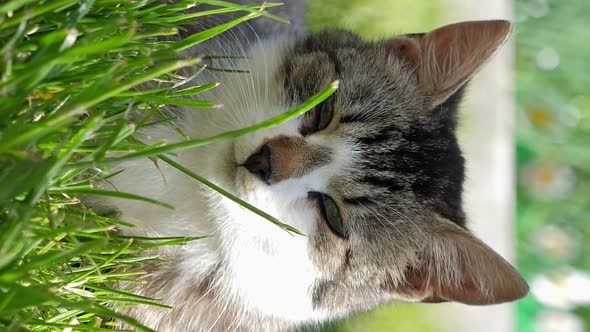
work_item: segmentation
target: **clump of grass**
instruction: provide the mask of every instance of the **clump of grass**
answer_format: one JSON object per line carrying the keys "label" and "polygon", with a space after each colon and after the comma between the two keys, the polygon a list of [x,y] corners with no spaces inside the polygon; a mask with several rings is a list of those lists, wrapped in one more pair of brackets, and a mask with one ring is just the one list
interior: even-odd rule
{"label": "clump of grass", "polygon": [[[107,195],[148,201],[155,204],[163,203],[123,192],[101,191],[92,187],[93,180],[115,176],[107,167],[123,160],[139,158],[160,159],[203,184],[228,196],[238,203],[289,231],[295,230],[225,191],[166,156],[176,151],[235,137],[284,122],[307,111],[334,92],[335,83],[303,105],[278,117],[250,127],[209,138],[190,140],[176,144],[143,144],[135,136],[136,132],[147,126],[172,124],[175,119],[165,116],[160,110],[163,105],[183,105],[199,109],[213,108],[215,104],[193,97],[208,89],[217,88],[215,82],[200,86],[191,85],[192,77],[183,77],[176,72],[179,68],[192,67],[196,77],[201,67],[198,59],[176,59],[177,52],[194,46],[238,24],[260,16],[274,17],[263,10],[270,6],[241,6],[217,0],[198,1],[215,7],[187,15],[184,9],[195,5],[194,1],[179,0],[169,3],[153,0],[134,1],[116,0],[11,0],[0,4],[0,330],[86,330],[99,331],[113,326],[112,318],[117,318],[142,331],[150,330],[133,320],[116,314],[116,307],[143,303],[161,305],[155,300],[118,290],[111,283],[134,282],[141,271],[125,272],[129,268],[161,260],[157,255],[145,254],[147,249],[164,245],[180,245],[199,238],[158,238],[124,237],[112,232],[117,227],[132,227],[124,221],[97,215],[80,203],[78,194]],[[179,41],[162,41],[159,37],[175,35],[182,27],[203,16],[238,11],[244,14],[239,18]],[[156,80],[157,88],[137,91],[139,85]]]}

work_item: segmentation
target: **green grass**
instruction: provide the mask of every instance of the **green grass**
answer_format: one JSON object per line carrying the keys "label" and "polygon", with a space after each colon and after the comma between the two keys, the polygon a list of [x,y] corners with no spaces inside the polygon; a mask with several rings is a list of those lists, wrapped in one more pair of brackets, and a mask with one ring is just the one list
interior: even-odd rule
{"label": "green grass", "polygon": [[[81,204],[78,195],[107,195],[139,200],[174,208],[161,202],[123,192],[103,191],[92,187],[94,181],[116,175],[107,167],[123,160],[150,158],[156,163],[158,159],[189,175],[196,181],[217,191],[288,231],[296,231],[267,214],[248,204],[173,161],[170,156],[179,150],[234,138],[259,129],[271,127],[298,116],[312,108],[334,92],[336,85],[330,85],[303,105],[277,117],[249,127],[212,137],[186,141],[176,144],[144,144],[136,133],[143,128],[159,124],[174,125],[174,118],[166,117],[161,109],[166,105],[187,105],[198,111],[212,112],[215,105],[205,100],[198,100],[198,94],[218,86],[214,83],[194,87],[192,81],[206,68],[196,59],[176,60],[176,53],[200,43],[242,22],[261,16],[270,16],[259,6],[242,7],[216,0],[199,1],[216,6],[213,10],[188,14],[182,11],[194,1],[181,0],[165,6],[154,0],[134,2],[119,0],[11,0],[0,5],[0,330],[60,331],[67,328],[98,331],[112,326],[112,318],[119,318],[141,331],[149,330],[133,320],[118,315],[113,308],[143,303],[158,305],[157,301],[114,289],[111,283],[136,282],[142,263],[160,261],[158,256],[149,254],[149,249],[157,246],[182,244],[199,238],[147,238],[118,236],[114,229],[131,226],[124,221],[98,216]],[[183,25],[191,24],[195,18],[233,11],[244,13],[240,18],[179,41],[159,41],[158,37],[175,35]],[[196,75],[185,77],[178,74],[178,69],[190,67]],[[152,90],[137,89],[151,81]]]}

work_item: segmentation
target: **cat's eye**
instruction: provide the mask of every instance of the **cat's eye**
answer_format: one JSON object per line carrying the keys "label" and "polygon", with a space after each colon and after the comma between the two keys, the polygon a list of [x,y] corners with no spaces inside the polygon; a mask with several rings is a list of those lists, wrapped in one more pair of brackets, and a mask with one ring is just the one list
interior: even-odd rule
{"label": "cat's eye", "polygon": [[334,114],[333,99],[329,98],[316,107],[311,111],[305,114],[305,116],[301,130],[302,135],[306,136],[323,130],[327,128],[333,120]]}
{"label": "cat's eye", "polygon": [[309,197],[317,202],[320,213],[322,218],[327,224],[332,232],[338,236],[342,238],[347,238],[348,234],[345,229],[342,220],[340,212],[338,208],[333,199],[329,196],[325,194],[317,192],[309,192]]}

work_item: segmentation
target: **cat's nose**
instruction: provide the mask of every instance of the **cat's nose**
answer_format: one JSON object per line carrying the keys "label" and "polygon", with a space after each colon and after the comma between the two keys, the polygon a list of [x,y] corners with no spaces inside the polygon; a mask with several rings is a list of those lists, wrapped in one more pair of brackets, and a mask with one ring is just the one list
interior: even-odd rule
{"label": "cat's nose", "polygon": [[272,175],[271,160],[271,149],[269,143],[262,145],[262,148],[250,156],[242,165],[251,173],[259,177],[264,182],[268,183]]}
{"label": "cat's nose", "polygon": [[329,149],[321,146],[308,143],[302,138],[296,137],[279,136],[268,140],[262,145],[260,149],[253,154],[241,165],[264,182],[269,185],[275,184],[287,179],[301,177],[330,162],[331,158]]}

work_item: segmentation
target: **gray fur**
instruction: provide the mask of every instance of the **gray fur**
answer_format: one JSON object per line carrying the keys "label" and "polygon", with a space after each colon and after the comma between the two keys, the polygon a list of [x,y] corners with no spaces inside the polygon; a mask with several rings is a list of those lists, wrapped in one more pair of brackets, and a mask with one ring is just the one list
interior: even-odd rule
{"label": "gray fur", "polygon": [[[330,194],[338,203],[350,235],[348,242],[334,236],[327,227],[322,227],[312,241],[314,257],[324,276],[313,291],[316,307],[345,312],[370,308],[391,298],[390,291],[402,281],[404,272],[407,268],[419,263],[418,255],[426,240],[419,235],[437,212],[456,210],[449,214],[457,217],[456,222],[463,224],[463,212],[441,202],[437,197],[449,192],[424,196],[412,190],[412,186],[421,181],[419,173],[401,171],[394,166],[399,164],[395,156],[408,151],[418,151],[420,142],[413,141],[408,135],[417,127],[437,139],[431,154],[441,153],[441,165],[446,157],[457,159],[456,167],[450,170],[442,170],[436,185],[442,191],[451,184],[444,172],[456,172],[462,182],[463,161],[458,150],[454,151],[455,155],[445,156],[447,145],[457,145],[453,134],[448,138],[437,133],[441,130],[440,118],[434,117],[429,106],[429,96],[419,91],[416,80],[402,63],[391,58],[383,45],[364,42],[350,33],[327,31],[301,42],[286,60],[282,73],[290,102],[295,104],[303,101],[334,80],[340,79],[340,86],[333,98],[334,107],[341,122],[337,129],[329,134],[345,139],[358,146],[363,162],[334,180]],[[370,178],[377,178],[384,185],[377,185]],[[408,160],[419,165],[420,160]]]}
{"label": "gray fur", "polygon": [[[457,108],[463,92],[462,84],[449,97],[433,106],[434,95],[423,89],[412,67],[384,43],[365,42],[350,32],[328,31],[306,36],[303,21],[304,1],[287,1],[285,6],[270,11],[289,18],[295,24],[287,26],[265,19],[256,20],[190,51],[190,55],[235,49],[240,54],[252,44],[281,32],[295,37],[296,42],[290,46],[275,77],[282,85],[286,105],[298,105],[336,79],[340,81],[339,90],[325,103],[331,103],[336,123],[324,132],[313,133],[345,142],[354,149],[346,152],[355,155],[355,163],[331,178],[327,193],[338,206],[347,234],[345,238],[337,236],[317,213],[317,230],[309,239],[309,256],[322,275],[309,290],[315,310],[328,312],[330,317],[341,317],[355,311],[366,310],[395,299],[440,301],[448,289],[456,293],[466,285],[479,291],[488,298],[464,301],[478,304],[495,302],[494,295],[501,301],[512,300],[524,294],[525,284],[508,264],[467,232],[461,200],[464,172],[464,162],[455,134]],[[244,304],[234,298],[225,298],[220,289],[226,283],[223,261],[211,268],[207,277],[198,279],[178,272],[182,263],[173,259],[167,264],[147,266],[148,274],[143,278],[144,284],[127,284],[121,287],[147,296],[162,299],[163,303],[174,306],[173,311],[143,306],[129,308],[122,311],[162,331],[201,331],[206,327],[218,331],[286,331],[296,328],[292,323],[244,309]],[[284,139],[297,146],[304,162],[299,162],[301,169],[279,178],[275,182],[307,174],[309,168],[319,167],[329,162],[332,151],[315,148],[301,137]],[[203,21],[182,33],[186,36],[237,16],[232,15]],[[422,294],[421,281],[432,288],[432,292]],[[427,269],[419,281],[411,277]],[[303,116],[299,123],[306,124]]]}

